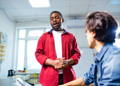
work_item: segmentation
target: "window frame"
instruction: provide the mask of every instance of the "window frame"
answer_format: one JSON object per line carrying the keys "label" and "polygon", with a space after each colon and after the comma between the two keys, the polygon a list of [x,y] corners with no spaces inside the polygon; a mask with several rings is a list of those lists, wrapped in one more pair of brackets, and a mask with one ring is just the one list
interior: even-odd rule
{"label": "window frame", "polygon": [[[43,26],[45,27],[33,28],[16,28],[16,32],[15,43],[15,50],[14,57],[15,55],[13,66],[14,69],[17,70],[18,58],[18,51],[19,53],[18,48],[19,44],[19,40],[25,40],[25,44],[24,48],[25,46],[24,60],[24,65],[23,70],[26,69],[27,70],[28,69],[27,58],[28,60],[27,54],[28,44],[27,46],[28,42],[28,41],[33,40],[37,40],[41,37],[40,36],[36,37],[38,36],[32,37],[28,37],[30,31],[35,30],[43,30],[43,34],[44,33],[47,31],[48,31],[49,26]],[[19,31],[22,30],[26,30],[25,38],[19,38]],[[39,72],[40,70],[39,69],[35,70],[34,69],[32,70],[28,70],[30,72],[34,72],[32,71],[36,72]],[[50,30],[50,29],[49,28],[49,30]]]}

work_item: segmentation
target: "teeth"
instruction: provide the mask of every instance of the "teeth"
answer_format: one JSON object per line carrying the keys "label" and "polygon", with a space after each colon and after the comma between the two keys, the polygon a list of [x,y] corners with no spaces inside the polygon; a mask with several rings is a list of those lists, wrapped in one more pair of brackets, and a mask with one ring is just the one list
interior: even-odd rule
{"label": "teeth", "polygon": [[58,24],[53,24],[56,25]]}

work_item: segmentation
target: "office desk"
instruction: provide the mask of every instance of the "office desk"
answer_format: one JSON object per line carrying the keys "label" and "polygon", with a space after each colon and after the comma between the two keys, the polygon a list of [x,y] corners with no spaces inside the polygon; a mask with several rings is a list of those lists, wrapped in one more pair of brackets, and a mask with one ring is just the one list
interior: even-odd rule
{"label": "office desk", "polygon": [[31,86],[31,85],[27,83],[20,78],[15,78],[10,77],[6,78],[0,78],[0,86]]}

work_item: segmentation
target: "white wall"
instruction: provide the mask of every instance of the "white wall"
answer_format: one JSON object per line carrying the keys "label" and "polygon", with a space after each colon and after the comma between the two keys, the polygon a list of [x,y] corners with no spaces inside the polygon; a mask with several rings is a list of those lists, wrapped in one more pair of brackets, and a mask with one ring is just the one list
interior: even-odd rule
{"label": "white wall", "polygon": [[12,21],[11,22],[2,10],[0,10],[0,32],[2,32],[6,34],[7,34],[7,41],[5,51],[6,55],[4,57],[5,59],[1,62],[3,63],[0,63],[1,68],[0,73],[0,77],[6,77],[8,72],[8,70],[12,68],[13,53],[13,51],[14,45],[13,47],[14,43],[14,37],[15,29],[15,25]]}
{"label": "white wall", "polygon": [[84,76],[84,72],[85,74],[89,69],[90,66],[93,61],[93,56],[95,52],[96,51],[88,48],[87,40],[85,34],[84,27],[82,28],[69,28],[71,29],[68,28],[67,30],[75,35],[77,42],[79,48],[81,53],[81,56],[78,64],[74,66],[74,70],[75,70],[77,78],[78,77],[83,77]]}

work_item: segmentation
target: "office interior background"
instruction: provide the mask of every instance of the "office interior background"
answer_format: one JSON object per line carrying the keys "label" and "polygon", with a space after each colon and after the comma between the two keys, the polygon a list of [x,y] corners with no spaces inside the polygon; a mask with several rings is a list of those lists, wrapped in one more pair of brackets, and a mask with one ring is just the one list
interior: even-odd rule
{"label": "office interior background", "polygon": [[[42,4],[40,5],[45,5],[43,4],[47,3],[47,7],[32,7],[29,1],[30,0],[0,0],[0,77],[7,78],[8,76],[8,70],[14,70],[17,72],[21,72],[25,74],[26,74],[21,76],[26,76],[27,74],[40,73],[41,66],[36,60],[34,55],[37,43],[37,41],[42,34],[47,31],[51,29],[51,27],[49,23],[49,16],[52,11],[56,10],[60,11],[63,15],[65,21],[62,25],[63,29],[64,28],[75,35],[77,40],[78,45],[81,52],[81,57],[78,64],[74,66],[74,67],[77,77],[82,77],[87,70],[89,69],[90,65],[93,61],[93,57],[96,52],[97,51],[88,48],[87,40],[86,40],[84,28],[85,20],[86,15],[91,12],[98,11],[105,11],[113,15],[118,21],[119,24],[120,22],[120,0],[48,0],[48,4],[46,0],[40,0]],[[116,39],[115,46],[120,47],[120,28],[118,28],[117,33]],[[32,0],[35,1],[37,0]]]}

